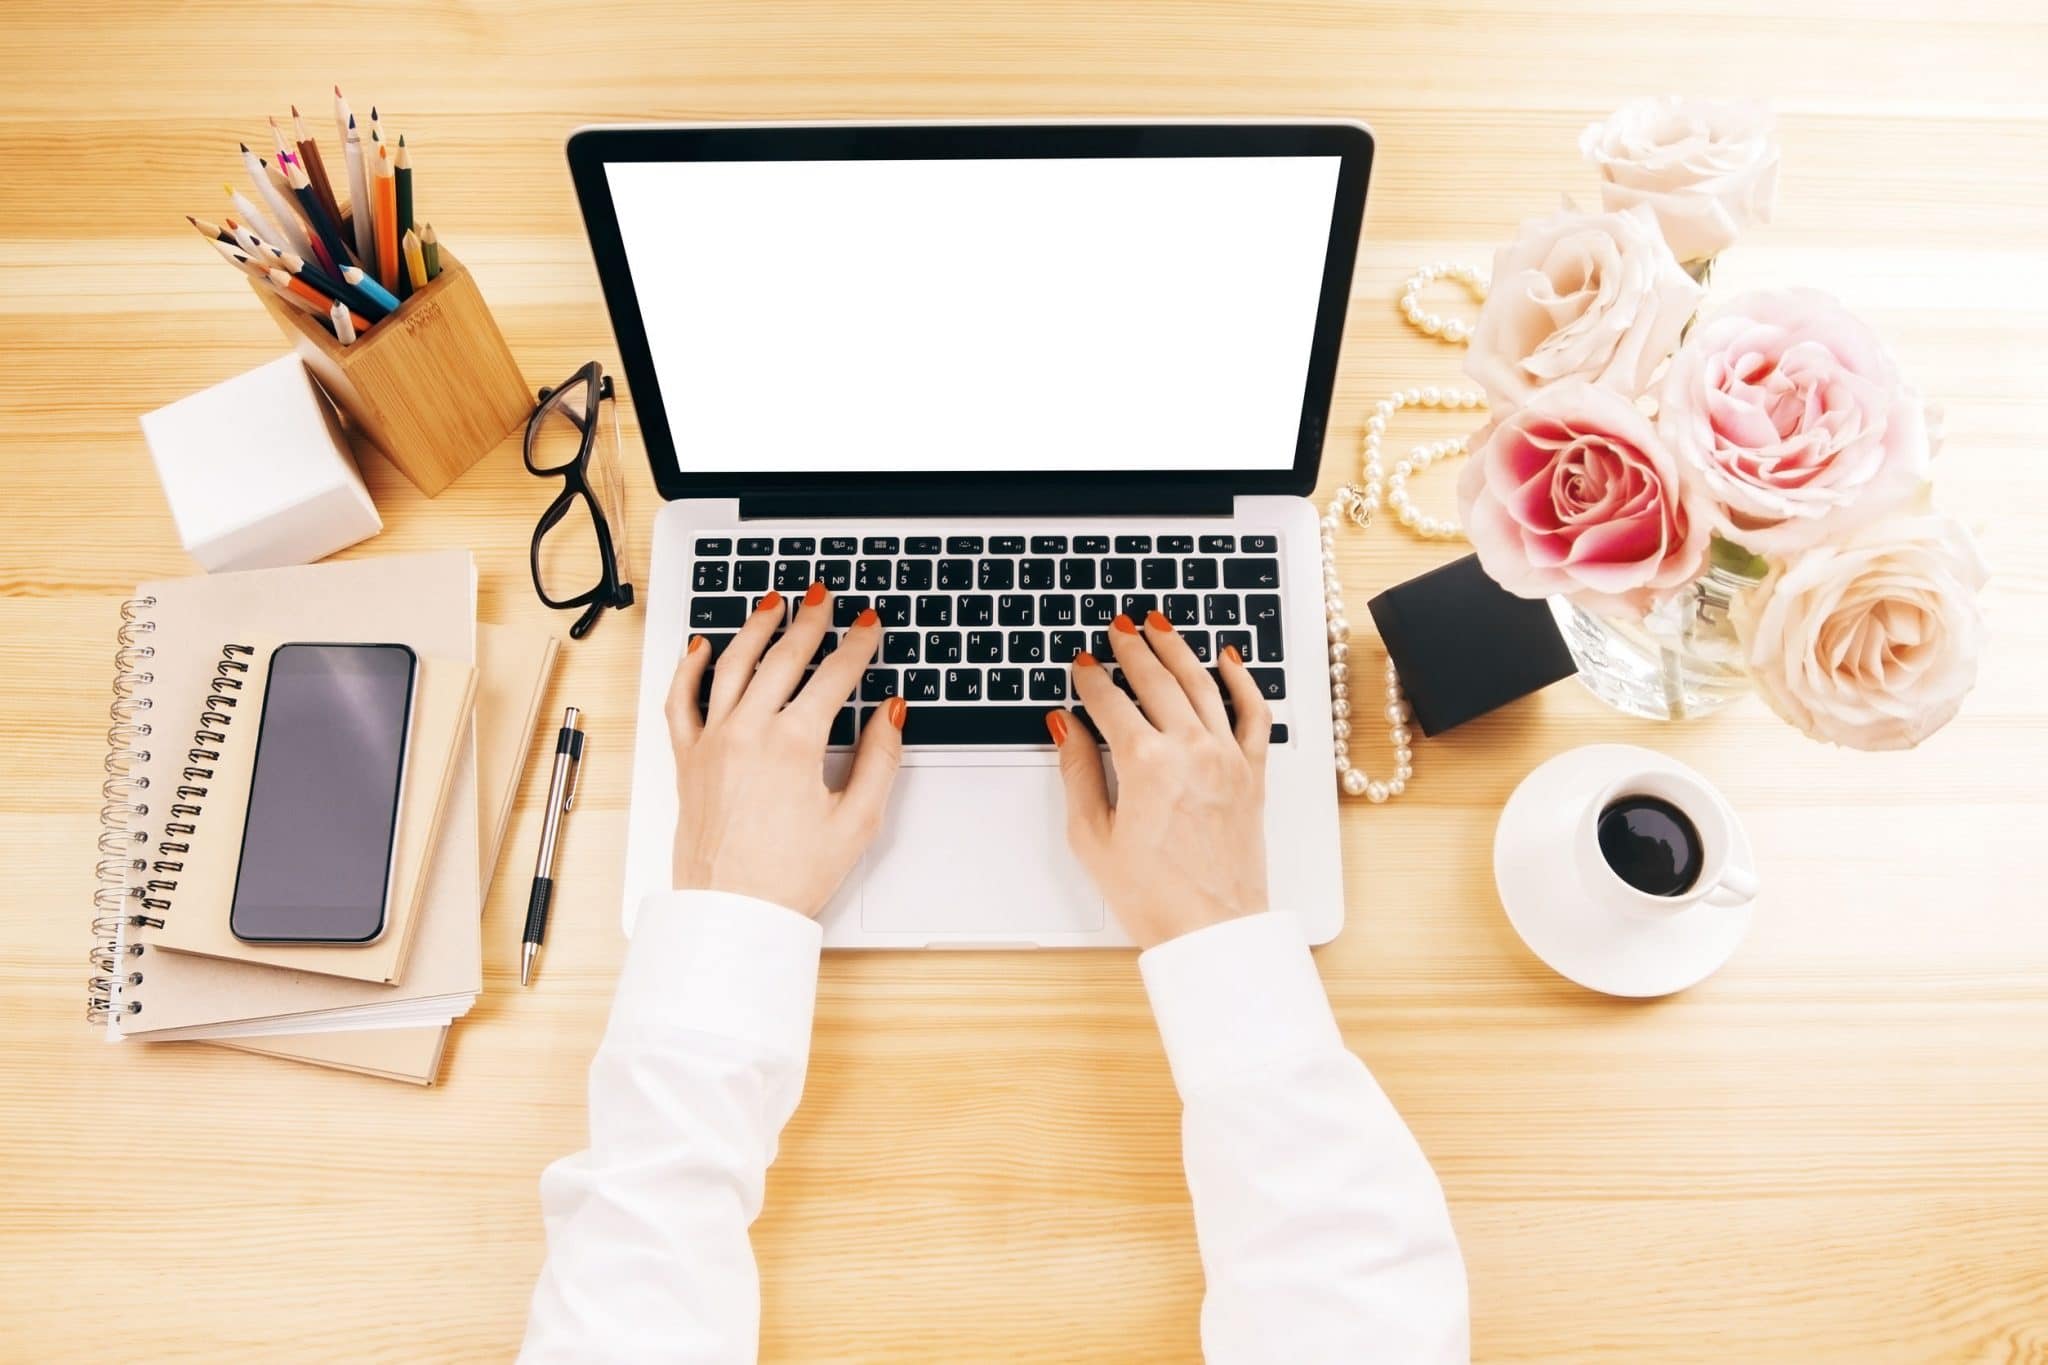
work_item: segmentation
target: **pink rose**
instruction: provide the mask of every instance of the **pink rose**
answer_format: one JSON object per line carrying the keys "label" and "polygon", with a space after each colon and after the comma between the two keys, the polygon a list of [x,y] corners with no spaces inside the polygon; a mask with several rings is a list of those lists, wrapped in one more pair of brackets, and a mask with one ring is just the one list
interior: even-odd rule
{"label": "pink rose", "polygon": [[1931,453],[1923,402],[1902,380],[1891,355],[1868,327],[1821,291],[1798,289],[1745,294],[1693,330],[1660,384],[1659,431],[1672,450],[1703,481],[1721,535],[1761,555],[1781,555],[1840,536],[1891,511],[1913,497],[1927,480]]}
{"label": "pink rose", "polygon": [[1745,226],[1770,220],[1774,205],[1779,154],[1768,107],[1755,103],[1664,98],[1634,101],[1582,133],[1580,151],[1601,173],[1603,206],[1614,211],[1643,205],[1653,211],[1664,237],[1678,260],[1689,262],[1711,258],[1733,243]]}
{"label": "pink rose", "polygon": [[1760,694],[1775,712],[1810,736],[1865,750],[1911,748],[1951,720],[1975,681],[1983,629],[1976,597],[1989,575],[1964,528],[1946,517],[1917,515],[1870,526],[1842,543],[1817,546],[1794,557],[1736,603],[1734,621]]}
{"label": "pink rose", "polygon": [[1496,413],[1525,402],[1542,386],[1572,377],[1607,385],[1633,397],[1647,387],[1655,371],[1673,351],[1705,291],[1682,269],[1660,236],[1649,209],[1612,213],[1563,212],[1523,223],[1516,240],[1496,253],[1487,297],[1475,323],[1464,369],[1485,390]]}
{"label": "pink rose", "polygon": [[1595,610],[1638,613],[1703,574],[1711,531],[1703,508],[1693,505],[1676,461],[1661,443],[1652,424],[1622,394],[1580,381],[1569,381],[1541,390],[1529,404],[1495,421],[1480,433],[1459,482],[1460,513],[1484,568],[1502,587],[1527,598],[1564,594]]}

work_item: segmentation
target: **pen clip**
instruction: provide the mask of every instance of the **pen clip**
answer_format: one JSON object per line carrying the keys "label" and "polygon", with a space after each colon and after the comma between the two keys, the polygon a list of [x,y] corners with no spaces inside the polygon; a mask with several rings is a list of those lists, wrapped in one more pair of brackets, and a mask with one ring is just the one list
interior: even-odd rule
{"label": "pen clip", "polygon": [[566,790],[562,807],[565,812],[572,809],[580,781],[582,737],[581,732],[574,732],[576,740],[573,746],[570,761],[569,785]]}

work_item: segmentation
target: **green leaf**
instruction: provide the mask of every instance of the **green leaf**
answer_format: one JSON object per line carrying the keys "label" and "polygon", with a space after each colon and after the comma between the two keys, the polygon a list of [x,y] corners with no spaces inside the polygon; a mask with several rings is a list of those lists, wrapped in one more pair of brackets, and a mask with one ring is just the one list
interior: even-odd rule
{"label": "green leaf", "polygon": [[1745,578],[1760,580],[1770,572],[1770,565],[1764,558],[1733,542],[1715,534],[1710,543],[1710,560],[1712,567],[1725,573]]}

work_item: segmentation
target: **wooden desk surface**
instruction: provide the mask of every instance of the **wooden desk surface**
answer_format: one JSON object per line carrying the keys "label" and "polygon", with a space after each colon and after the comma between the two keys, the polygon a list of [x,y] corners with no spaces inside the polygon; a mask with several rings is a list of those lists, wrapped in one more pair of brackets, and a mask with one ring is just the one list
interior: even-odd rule
{"label": "wooden desk surface", "polygon": [[[1568,685],[1422,747],[1409,799],[1344,815],[1352,922],[1319,960],[1344,1026],[1440,1170],[1469,1262],[1476,1357],[1489,1360],[2048,1361],[2048,904],[2040,868],[2048,757],[2048,397],[2048,105],[2042,104],[2043,11],[2033,3],[1626,5],[1162,4],[578,4],[334,3],[285,12],[207,0],[170,7],[11,0],[0,29],[0,436],[7,500],[0,550],[0,823],[11,887],[0,914],[1,1356],[160,1359],[504,1358],[515,1348],[542,1247],[535,1177],[582,1138],[583,1081],[623,946],[615,927],[640,621],[611,620],[567,651],[553,700],[587,708],[594,750],[561,870],[565,893],[537,989],[511,975],[542,779],[530,770],[486,919],[487,990],[428,1092],[201,1047],[104,1047],[79,1017],[115,605],[137,579],[185,571],[135,417],[280,352],[273,325],[185,227],[294,97],[325,139],[332,80],[416,145],[423,210],[476,273],[532,383],[615,353],[563,166],[562,137],[583,121],[1011,115],[1351,115],[1371,120],[1381,141],[1324,482],[1352,468],[1364,410],[1390,385],[1450,379],[1454,357],[1403,331],[1390,302],[1404,272],[1425,258],[1483,259],[1519,220],[1593,188],[1574,151],[1578,128],[1628,95],[1672,90],[1773,96],[1786,143],[1780,218],[1727,259],[1716,289],[1791,281],[1828,286],[1874,319],[1948,415],[1942,498],[1978,525],[1996,571],[1984,678],[1961,719],[1914,755],[1843,754],[1804,741],[1753,704],[1680,730],[1617,719]],[[825,964],[808,1096],[784,1139],[759,1228],[766,1358],[978,1361],[1191,1359],[1201,1290],[1167,1071],[1128,955],[836,955]],[[1535,762],[1589,740],[1658,744],[1723,783],[1756,837],[1769,896],[1744,951],[1712,982],[1661,1004],[1614,1003],[1563,984],[1519,948],[1490,889],[1495,812]],[[364,553],[473,546],[488,620],[539,620],[523,557],[544,493],[508,445],[430,504],[374,456],[364,464],[388,528]],[[1344,541],[1346,585],[1359,598],[1450,553],[1388,533]],[[632,482],[640,564],[653,496],[643,467]],[[1431,476],[1417,497],[1447,506],[1450,476]]]}

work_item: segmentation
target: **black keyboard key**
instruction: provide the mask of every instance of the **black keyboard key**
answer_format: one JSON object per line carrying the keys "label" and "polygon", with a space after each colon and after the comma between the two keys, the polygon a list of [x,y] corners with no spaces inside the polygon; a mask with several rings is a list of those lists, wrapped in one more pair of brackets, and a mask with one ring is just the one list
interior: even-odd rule
{"label": "black keyboard key", "polygon": [[1090,589],[1096,586],[1096,567],[1094,561],[1083,559],[1067,559],[1061,561],[1059,567],[1059,586],[1068,591]]}
{"label": "black keyboard key", "polygon": [[1107,625],[1114,617],[1117,611],[1117,599],[1113,593],[1083,595],[1080,605],[1080,623],[1090,625]]}
{"label": "black keyboard key", "polygon": [[941,674],[938,669],[907,669],[903,676],[903,697],[912,703],[935,701],[940,699]]}
{"label": "black keyboard key", "polygon": [[743,538],[738,541],[738,554],[747,557],[766,557],[774,554],[774,543],[771,538],[761,537],[759,538]]}
{"label": "black keyboard key", "polygon": [[1274,722],[1271,727],[1269,741],[1270,745],[1279,745],[1287,743],[1289,739],[1289,733],[1288,726],[1284,723]]}
{"label": "black keyboard key", "polygon": [[1077,630],[1062,630],[1051,632],[1048,658],[1050,662],[1057,664],[1071,663],[1072,659],[1086,648],[1087,632]]}
{"label": "black keyboard key", "polygon": [[1048,591],[1055,585],[1056,573],[1055,561],[1047,558],[1031,558],[1021,561],[1019,575],[1019,588],[1026,590]]}
{"label": "black keyboard key", "polygon": [[1057,555],[1067,553],[1068,543],[1066,536],[1054,535],[1034,536],[1030,542],[1030,552],[1039,555]]}
{"label": "black keyboard key", "polygon": [[1175,560],[1163,558],[1146,558],[1141,565],[1141,584],[1148,589],[1163,589],[1177,586],[1177,568]]}
{"label": "black keyboard key", "polygon": [[700,562],[694,565],[692,579],[692,590],[694,594],[721,593],[727,591],[729,576],[729,566],[722,562]]}
{"label": "black keyboard key", "polygon": [[714,664],[734,637],[731,633],[706,633],[704,637],[711,652],[711,658]]}
{"label": "black keyboard key", "polygon": [[1063,667],[1036,667],[1028,670],[1030,700],[1037,701],[1063,701],[1066,696],[1067,670]]}
{"label": "black keyboard key", "polygon": [[894,555],[900,552],[899,538],[883,536],[871,536],[864,539],[862,545],[862,553],[870,555]]}
{"label": "black keyboard key", "polygon": [[946,540],[945,553],[952,555],[978,556],[984,552],[984,539],[979,536],[953,536]]}
{"label": "black keyboard key", "polygon": [[957,598],[957,623],[963,626],[985,626],[993,624],[993,597],[985,595],[968,595]]}
{"label": "black keyboard key", "polygon": [[997,622],[1005,626],[1027,626],[1034,623],[1034,598],[1028,595],[1016,594],[1006,594],[999,597],[997,603]]}
{"label": "black keyboard key", "polygon": [[974,586],[975,565],[973,560],[962,558],[947,558],[938,561],[937,588],[947,591],[956,591],[968,589]]}
{"label": "black keyboard key", "polygon": [[784,537],[779,540],[778,553],[785,556],[796,557],[810,557],[816,554],[816,543],[813,537]]}
{"label": "black keyboard key", "polygon": [[1101,586],[1106,589],[1118,589],[1137,587],[1137,564],[1133,558],[1111,558],[1101,561]]}
{"label": "black keyboard key", "polygon": [[1284,647],[1280,616],[1280,597],[1270,594],[1250,594],[1245,599],[1245,618],[1257,633],[1258,658],[1263,663],[1281,662],[1284,658]]}
{"label": "black keyboard key", "polygon": [[1176,555],[1193,553],[1194,549],[1193,537],[1186,535],[1162,535],[1157,542],[1157,549],[1160,554]]}
{"label": "black keyboard key", "polygon": [[750,604],[746,598],[735,596],[694,597],[690,604],[688,623],[692,629],[736,628],[743,624],[750,614]]}
{"label": "black keyboard key", "polygon": [[958,631],[928,631],[924,638],[924,662],[935,664],[949,664],[961,662],[963,639]]}
{"label": "black keyboard key", "polygon": [[1087,555],[1100,555],[1108,553],[1110,549],[1110,541],[1108,537],[1098,535],[1076,536],[1073,543],[1075,553]]}
{"label": "black keyboard key", "polygon": [[919,637],[915,632],[898,630],[886,633],[882,642],[881,658],[883,662],[891,664],[914,663],[919,662]]}
{"label": "black keyboard key", "polygon": [[1188,559],[1181,562],[1182,586],[1192,589],[1212,589],[1218,586],[1219,579],[1217,561],[1206,559]]}
{"label": "black keyboard key", "polygon": [[859,595],[839,595],[833,599],[833,623],[835,627],[842,629],[850,628],[859,614],[871,606],[869,598]]}
{"label": "black keyboard key", "polygon": [[1246,589],[1272,589],[1278,586],[1278,559],[1231,559],[1224,562],[1224,583],[1226,587]]}
{"label": "black keyboard key", "polygon": [[698,557],[723,557],[732,554],[732,541],[727,538],[698,538],[693,549]]}
{"label": "black keyboard key", "polygon": [[982,700],[982,670],[978,668],[952,668],[945,671],[945,694],[948,701],[973,702]]}
{"label": "black keyboard key", "polygon": [[1277,552],[1277,538],[1270,535],[1249,535],[1242,538],[1241,549],[1245,554],[1273,554]]}
{"label": "black keyboard key", "polygon": [[824,582],[829,591],[838,593],[847,591],[852,585],[852,561],[843,559],[819,561],[816,566],[816,573],[819,580]]}
{"label": "black keyboard key", "polygon": [[1248,670],[1263,696],[1269,701],[1284,699],[1286,695],[1283,669],[1275,668],[1253,667]]}
{"label": "black keyboard key", "polygon": [[967,636],[966,659],[973,663],[1001,663],[1003,656],[1003,637],[1000,631],[978,631],[971,631]]}
{"label": "black keyboard key", "polygon": [[854,744],[856,735],[855,710],[850,707],[844,707],[836,713],[828,734],[827,746],[848,747]]}
{"label": "black keyboard key", "polygon": [[866,558],[858,562],[855,572],[855,586],[861,590],[868,592],[887,591],[892,585],[892,568],[889,560]]}
{"label": "black keyboard key", "polygon": [[1234,646],[1238,651],[1242,660],[1249,661],[1253,656],[1252,634],[1248,631],[1236,630],[1218,630],[1216,634],[1216,646],[1219,657],[1225,648]]}
{"label": "black keyboard key", "polygon": [[1090,633],[1089,652],[1100,661],[1108,661],[1113,659],[1113,651],[1108,631],[1096,630]]}
{"label": "black keyboard key", "polygon": [[1203,554],[1234,553],[1237,547],[1234,535],[1209,535],[1199,538],[1199,549]]}
{"label": "black keyboard key", "polygon": [[1200,624],[1199,617],[1200,602],[1196,594],[1168,594],[1164,596],[1161,610],[1169,622],[1176,627],[1194,626]]}
{"label": "black keyboard key", "polygon": [[1006,657],[1009,662],[1029,665],[1046,663],[1046,639],[1041,631],[1012,631],[1008,633]]}
{"label": "black keyboard key", "polygon": [[1049,594],[1039,599],[1039,618],[1041,624],[1053,626],[1072,626],[1077,620],[1075,599],[1072,595],[1060,594]]}
{"label": "black keyboard key", "polygon": [[1184,630],[1179,632],[1197,659],[1205,664],[1212,662],[1212,640],[1209,630]]}
{"label": "black keyboard key", "polygon": [[928,627],[944,627],[952,625],[953,598],[943,595],[928,595],[917,598],[915,619],[918,625]]}
{"label": "black keyboard key", "polygon": [[732,587],[736,591],[747,593],[761,593],[768,589],[771,577],[771,567],[769,561],[762,559],[739,561],[733,567]]}
{"label": "black keyboard key", "polygon": [[823,553],[830,555],[852,556],[858,553],[858,538],[847,536],[827,537],[822,540]]}
{"label": "black keyboard key", "polygon": [[1142,624],[1150,613],[1158,609],[1158,596],[1150,593],[1127,593],[1121,598],[1120,611],[1134,623]]}
{"label": "black keyboard key", "polygon": [[1003,706],[913,707],[908,712],[902,737],[906,746],[1027,746],[1043,748],[1051,746],[1042,708],[1023,706]]}
{"label": "black keyboard key", "polygon": [[933,567],[931,560],[898,560],[895,585],[898,591],[927,591],[932,587]]}
{"label": "black keyboard key", "polygon": [[904,553],[908,555],[924,555],[929,556],[941,553],[942,543],[939,537],[931,536],[907,537],[904,542]]}
{"label": "black keyboard key", "polygon": [[1020,536],[997,536],[990,539],[990,553],[998,555],[1008,555],[1013,556],[1025,553],[1026,547],[1025,538]]}
{"label": "black keyboard key", "polygon": [[775,589],[786,594],[804,592],[812,581],[811,566],[809,560],[779,560],[775,562],[774,577]]}
{"label": "black keyboard key", "polygon": [[1231,594],[1209,594],[1204,597],[1204,621],[1211,625],[1234,625],[1240,622],[1238,598]]}
{"label": "black keyboard key", "polygon": [[860,696],[863,701],[883,701],[898,695],[900,678],[897,670],[892,668],[870,668],[863,673],[860,689]]}
{"label": "black keyboard key", "polygon": [[1008,560],[996,559],[982,559],[979,563],[976,585],[983,592],[1006,591],[1014,587],[1015,564]]}
{"label": "black keyboard key", "polygon": [[992,702],[1022,701],[1024,696],[1024,670],[1015,668],[996,668],[987,670],[986,681],[986,698]]}
{"label": "black keyboard key", "polygon": [[1152,548],[1152,537],[1140,535],[1125,535],[1116,537],[1114,541],[1114,549],[1118,555],[1139,555],[1151,553]]}
{"label": "black keyboard key", "polygon": [[911,621],[912,599],[904,595],[885,595],[875,598],[874,605],[883,626],[894,629],[910,626]]}

